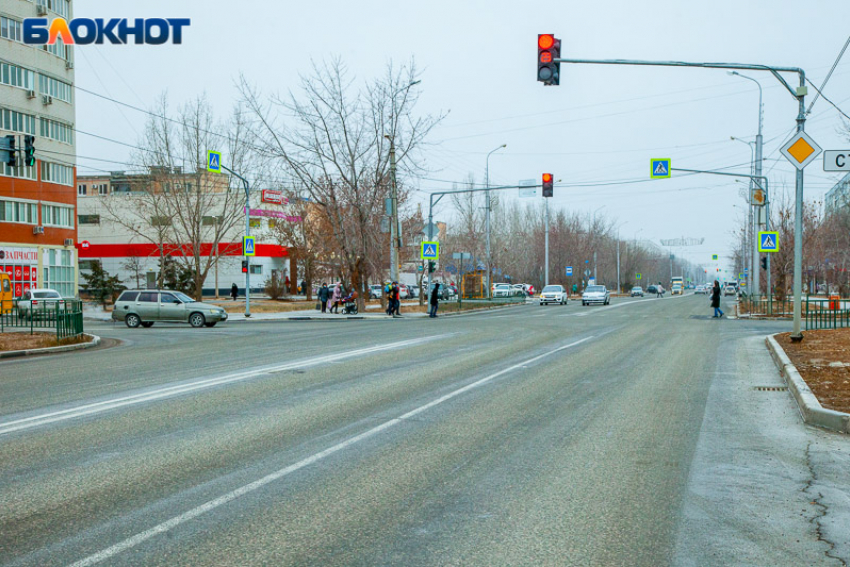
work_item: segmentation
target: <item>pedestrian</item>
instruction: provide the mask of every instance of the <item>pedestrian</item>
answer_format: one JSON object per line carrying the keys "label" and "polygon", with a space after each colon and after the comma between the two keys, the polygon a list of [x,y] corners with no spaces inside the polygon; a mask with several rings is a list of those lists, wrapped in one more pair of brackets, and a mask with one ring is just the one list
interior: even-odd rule
{"label": "pedestrian", "polygon": [[326,283],[323,282],[318,292],[318,296],[321,307],[321,313],[326,313],[327,307],[327,303],[330,295],[330,291]]}
{"label": "pedestrian", "polygon": [[658,282],[658,286],[657,284],[656,289],[657,298],[662,298],[663,296],[663,288],[661,282]]}
{"label": "pedestrian", "polygon": [[714,309],[714,314],[713,318],[718,318],[722,317],[724,313],[720,308],[720,304],[721,290],[720,285],[718,280],[715,280],[714,285],[712,290],[711,301],[711,305]]}
{"label": "pedestrian", "polygon": [[392,290],[391,294],[393,301],[393,308],[392,315],[394,318],[401,317],[400,312],[400,288],[398,282],[393,281]]}
{"label": "pedestrian", "polygon": [[332,295],[332,307],[330,311],[337,314],[339,313],[338,309],[342,299],[342,295],[341,284],[337,283],[334,288]]}
{"label": "pedestrian", "polygon": [[437,318],[437,314],[439,295],[439,291],[440,284],[435,282],[430,298],[430,306],[429,317],[433,318]]}
{"label": "pedestrian", "polygon": [[230,294],[231,296],[233,301],[236,301],[238,294],[238,288],[237,284],[233,283],[232,284]]}
{"label": "pedestrian", "polygon": [[304,280],[302,280],[300,286],[300,292],[301,294],[306,296],[307,284],[308,283]]}

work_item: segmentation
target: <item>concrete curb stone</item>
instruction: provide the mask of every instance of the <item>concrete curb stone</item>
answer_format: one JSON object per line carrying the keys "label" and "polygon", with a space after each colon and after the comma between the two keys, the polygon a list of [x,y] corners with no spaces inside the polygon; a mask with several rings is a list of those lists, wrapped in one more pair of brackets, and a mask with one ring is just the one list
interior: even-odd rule
{"label": "concrete curb stone", "polygon": [[850,434],[850,414],[823,408],[818,400],[804,380],[795,366],[775,338],[776,335],[771,335],[766,338],[766,344],[777,367],[784,378],[798,404],[799,409],[804,422],[810,425],[838,432]]}
{"label": "concrete curb stone", "polygon": [[92,348],[99,345],[102,339],[98,336],[84,333],[85,336],[91,337],[91,341],[76,344],[42,348],[0,352],[0,359],[45,354],[61,353]]}

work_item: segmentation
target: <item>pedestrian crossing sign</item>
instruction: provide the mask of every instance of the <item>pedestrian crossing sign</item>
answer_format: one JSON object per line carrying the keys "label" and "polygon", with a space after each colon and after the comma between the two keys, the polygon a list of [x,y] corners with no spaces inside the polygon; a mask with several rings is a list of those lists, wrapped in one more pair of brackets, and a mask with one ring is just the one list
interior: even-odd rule
{"label": "pedestrian crossing sign", "polygon": [[208,171],[217,173],[221,173],[221,153],[214,151],[207,151],[207,167]]}
{"label": "pedestrian crossing sign", "polygon": [[666,178],[671,178],[671,160],[668,158],[657,158],[655,159],[651,159],[651,179]]}
{"label": "pedestrian crossing sign", "polygon": [[639,280],[642,278],[642,274],[640,273],[636,273],[636,279]]}
{"label": "pedestrian crossing sign", "polygon": [[774,253],[779,251],[778,236],[778,232],[768,231],[759,231],[759,252],[766,253]]}
{"label": "pedestrian crossing sign", "polygon": [[255,243],[255,237],[251,236],[243,236],[243,256],[256,256]]}
{"label": "pedestrian crossing sign", "polygon": [[712,256],[712,260],[715,261],[719,260],[718,259],[718,255],[717,254],[713,254]]}
{"label": "pedestrian crossing sign", "polygon": [[421,251],[420,255],[423,260],[439,260],[439,242],[421,242]]}

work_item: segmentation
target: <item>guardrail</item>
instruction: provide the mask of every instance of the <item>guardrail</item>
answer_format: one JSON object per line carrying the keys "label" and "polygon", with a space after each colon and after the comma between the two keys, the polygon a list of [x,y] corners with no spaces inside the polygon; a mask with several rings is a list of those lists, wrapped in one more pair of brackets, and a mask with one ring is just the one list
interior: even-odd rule
{"label": "guardrail", "polygon": [[83,323],[82,303],[80,300],[66,299],[59,302],[39,300],[34,306],[29,300],[19,300],[3,301],[0,307],[0,332],[4,332],[8,329],[28,329],[32,335],[36,330],[48,329],[55,330],[57,339],[63,339],[78,336],[84,332]]}
{"label": "guardrail", "polygon": [[805,312],[806,330],[829,329],[843,328],[850,327],[850,309],[841,307],[847,306],[850,300],[838,298],[813,298],[807,297]]}

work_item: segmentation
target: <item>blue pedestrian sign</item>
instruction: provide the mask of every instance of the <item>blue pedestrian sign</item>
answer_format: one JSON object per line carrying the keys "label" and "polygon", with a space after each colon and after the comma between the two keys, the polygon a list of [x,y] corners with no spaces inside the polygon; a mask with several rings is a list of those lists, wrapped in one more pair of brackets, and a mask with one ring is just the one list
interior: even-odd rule
{"label": "blue pedestrian sign", "polygon": [[573,275],[573,267],[571,266],[567,266],[565,269],[565,275],[568,277]]}
{"label": "blue pedestrian sign", "polygon": [[774,253],[779,251],[778,232],[772,231],[759,231],[759,252],[766,253]]}
{"label": "blue pedestrian sign", "polygon": [[651,179],[667,178],[671,177],[671,162],[670,158],[657,158],[655,159],[651,159]]}
{"label": "blue pedestrian sign", "polygon": [[439,242],[421,242],[421,251],[420,255],[422,260],[438,260],[439,256]]}
{"label": "blue pedestrian sign", "polygon": [[217,173],[221,173],[221,153],[214,151],[207,151],[207,167],[208,171]]}
{"label": "blue pedestrian sign", "polygon": [[243,236],[243,256],[256,256],[255,247],[255,237],[251,236]]}

